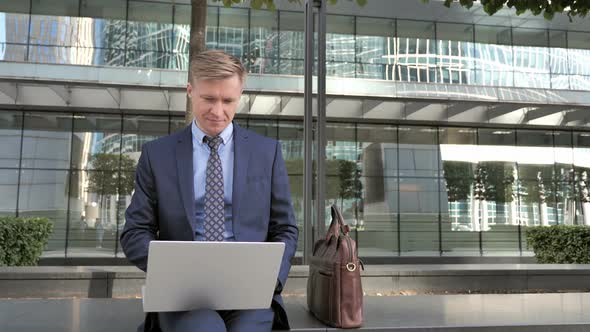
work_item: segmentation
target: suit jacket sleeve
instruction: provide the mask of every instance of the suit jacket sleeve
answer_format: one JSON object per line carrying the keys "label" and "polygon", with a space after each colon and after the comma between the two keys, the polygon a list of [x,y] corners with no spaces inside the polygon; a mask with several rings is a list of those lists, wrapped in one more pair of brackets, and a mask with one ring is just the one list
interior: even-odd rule
{"label": "suit jacket sleeve", "polygon": [[147,262],[149,242],[156,239],[157,235],[157,197],[155,185],[155,180],[152,171],[149,154],[149,144],[145,144],[142,149],[142,152],[137,166],[135,180],[135,187],[131,202],[125,213],[125,217],[126,221],[124,229],[120,237],[122,248],[128,259],[139,268],[145,272],[147,268]]}
{"label": "suit jacket sleeve", "polygon": [[298,231],[291,201],[289,183],[285,165],[281,152],[280,143],[276,144],[275,156],[273,164],[271,186],[271,206],[268,236],[268,241],[285,243],[285,249],[279,273],[276,293],[280,293],[287,279],[291,264],[291,260],[295,253],[297,244],[298,235]]}

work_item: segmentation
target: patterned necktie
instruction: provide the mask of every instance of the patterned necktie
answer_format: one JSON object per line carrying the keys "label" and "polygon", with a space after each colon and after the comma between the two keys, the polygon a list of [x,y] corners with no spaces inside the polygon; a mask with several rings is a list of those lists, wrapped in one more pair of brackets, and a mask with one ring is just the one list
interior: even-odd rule
{"label": "patterned necktie", "polygon": [[218,148],[222,142],[222,138],[218,136],[212,138],[205,135],[204,141],[210,148],[210,154],[207,165],[206,174],[205,207],[205,220],[204,229],[206,241],[223,241],[225,227],[224,223],[225,219],[224,202],[224,185],[221,160],[218,153]]}

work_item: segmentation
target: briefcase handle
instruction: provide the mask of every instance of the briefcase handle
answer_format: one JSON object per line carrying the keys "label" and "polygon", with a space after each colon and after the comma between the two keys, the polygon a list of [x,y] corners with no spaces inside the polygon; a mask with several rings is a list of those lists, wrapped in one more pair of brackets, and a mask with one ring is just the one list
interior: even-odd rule
{"label": "briefcase handle", "polygon": [[331,212],[332,220],[327,232],[326,237],[327,242],[332,236],[339,237],[341,231],[345,236],[350,232],[350,227],[346,224],[342,215],[334,203],[331,207]]}

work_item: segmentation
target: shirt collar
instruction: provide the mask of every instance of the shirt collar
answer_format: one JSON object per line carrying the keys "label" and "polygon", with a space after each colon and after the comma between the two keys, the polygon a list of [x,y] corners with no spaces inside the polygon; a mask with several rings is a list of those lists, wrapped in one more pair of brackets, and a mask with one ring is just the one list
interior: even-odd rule
{"label": "shirt collar", "polygon": [[[196,120],[193,120],[191,125],[191,129],[193,138],[197,143],[204,144],[202,139],[206,136],[207,136],[196,124]],[[234,130],[233,122],[228,123],[230,124],[218,135],[223,139],[223,145],[225,145],[229,143],[233,136],[233,128]]]}

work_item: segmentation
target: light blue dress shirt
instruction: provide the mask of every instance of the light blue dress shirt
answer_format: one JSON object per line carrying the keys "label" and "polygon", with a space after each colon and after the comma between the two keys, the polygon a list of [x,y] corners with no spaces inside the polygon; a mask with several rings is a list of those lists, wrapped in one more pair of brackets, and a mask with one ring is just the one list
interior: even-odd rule
{"label": "light blue dress shirt", "polygon": [[[207,135],[197,126],[194,120],[191,125],[193,142],[193,167],[194,189],[196,220],[196,224],[195,241],[205,241],[204,230],[205,215],[204,210],[206,179],[206,171],[210,150],[209,146],[203,142],[203,138]],[[224,235],[225,241],[234,241],[232,218],[233,167],[234,159],[233,122],[231,123],[219,134],[223,141],[218,150],[222,165],[224,185],[225,219],[225,230]]]}

